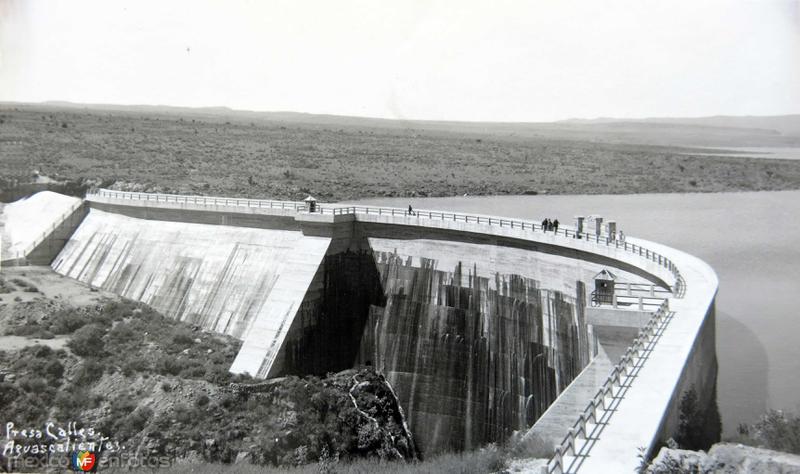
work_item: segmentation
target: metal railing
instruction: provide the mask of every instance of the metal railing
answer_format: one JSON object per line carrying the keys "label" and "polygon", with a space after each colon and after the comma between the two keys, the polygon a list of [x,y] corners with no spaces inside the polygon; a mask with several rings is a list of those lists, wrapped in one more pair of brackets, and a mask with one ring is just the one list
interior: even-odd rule
{"label": "metal railing", "polygon": [[[655,263],[671,272],[676,280],[672,292],[675,297],[682,297],[685,290],[685,283],[676,266],[669,258],[644,247],[616,239],[612,236],[580,232],[568,227],[561,227],[551,230],[543,228],[541,224],[531,221],[490,216],[426,210],[416,210],[410,211],[406,209],[365,206],[343,206],[317,205],[315,212],[322,214],[342,215],[351,214],[422,218],[430,220],[461,222],[472,224],[482,224],[526,231],[547,233],[573,239],[579,239],[622,250]],[[131,192],[100,189],[86,195],[89,197],[93,195],[125,200],[133,200],[170,203],[170,202],[208,206],[239,206],[251,208],[283,209],[298,212],[305,212],[306,203],[298,201],[280,201],[234,198]]]}
{"label": "metal railing", "polygon": [[675,284],[672,292],[673,296],[682,297],[685,290],[685,283],[676,265],[667,257],[639,245],[618,240],[607,235],[580,233],[570,227],[560,227],[550,230],[535,222],[498,217],[464,214],[459,213],[425,210],[419,210],[409,211],[405,209],[362,206],[346,206],[348,207],[320,208],[320,213],[330,213],[335,215],[356,214],[397,216],[423,218],[433,220],[460,222],[476,224],[483,224],[514,229],[537,231],[574,239],[581,239],[625,251],[651,261],[669,270],[675,278]]}
{"label": "metal railing", "polygon": [[[567,472],[574,472],[573,467],[578,467],[582,458],[586,457],[594,443],[588,441],[596,440],[624,396],[625,392],[649,356],[658,338],[663,332],[672,316],[669,310],[668,300],[664,300],[645,326],[640,331],[633,343],[615,366],[595,395],[582,412],[567,434],[555,449],[555,453],[541,469],[541,474],[561,474]],[[581,438],[586,442],[579,445]]]}
{"label": "metal railing", "polygon": [[624,308],[629,308],[633,307],[639,311],[654,311],[661,306],[666,297],[664,296],[645,296],[630,294],[598,294],[594,290],[589,296],[589,304],[593,307],[600,307],[607,306],[615,309]]}
{"label": "metal railing", "polygon": [[233,198],[187,195],[117,191],[104,189],[100,189],[92,192],[87,193],[87,197],[96,196],[135,201],[161,202],[166,203],[189,204],[208,206],[236,206],[252,208],[286,209],[299,212],[305,210],[305,203],[297,201],[286,201],[264,200],[241,198]]}

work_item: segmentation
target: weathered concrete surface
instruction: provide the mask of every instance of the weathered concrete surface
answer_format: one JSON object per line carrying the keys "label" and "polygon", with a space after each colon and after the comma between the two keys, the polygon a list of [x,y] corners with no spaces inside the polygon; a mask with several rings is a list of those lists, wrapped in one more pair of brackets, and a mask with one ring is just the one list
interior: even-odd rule
{"label": "weathered concrete surface", "polygon": [[370,361],[386,375],[398,393],[418,443],[427,454],[475,448],[488,442],[501,441],[513,431],[529,426],[566,387],[591,359],[596,344],[583,319],[584,286],[579,284],[574,296],[541,288],[539,282],[523,275],[494,273],[486,278],[481,273],[492,273],[493,268],[484,266],[478,271],[479,254],[463,255],[465,261],[448,271],[441,268],[436,259],[422,256],[404,257],[398,254],[375,250],[374,254],[387,300],[384,308],[374,307],[362,341],[362,362]]}
{"label": "weathered concrete surface", "polygon": [[[609,267],[572,256],[541,252],[523,247],[505,247],[489,241],[477,239],[473,242],[454,241],[434,238],[420,238],[405,233],[403,228],[395,229],[391,236],[382,229],[377,232],[372,226],[367,226],[361,231],[366,233],[370,248],[375,251],[396,253],[404,258],[424,256],[435,260],[439,268],[451,269],[460,264],[471,267],[475,264],[479,276],[490,277],[496,272],[509,274],[516,273],[541,282],[546,288],[572,295],[576,293],[578,280],[588,284],[587,294],[593,290],[593,278],[601,269]],[[619,269],[619,279],[635,282],[647,282],[643,277]]]}
{"label": "weathered concrete surface", "polygon": [[272,315],[266,302],[284,269],[284,261],[304,244],[304,237],[300,232],[146,220],[133,218],[92,209],[52,265],[57,272],[126,297],[147,303],[170,317],[217,332],[243,338],[257,319]]}
{"label": "weathered concrete surface", "polygon": [[285,364],[284,360],[285,356],[282,350],[286,336],[296,321],[295,317],[303,304],[312,281],[317,274],[330,244],[330,238],[302,236],[283,259],[276,273],[276,281],[264,303],[264,312],[256,317],[245,337],[244,342],[231,368],[233,373],[245,373],[262,378],[283,374]]}

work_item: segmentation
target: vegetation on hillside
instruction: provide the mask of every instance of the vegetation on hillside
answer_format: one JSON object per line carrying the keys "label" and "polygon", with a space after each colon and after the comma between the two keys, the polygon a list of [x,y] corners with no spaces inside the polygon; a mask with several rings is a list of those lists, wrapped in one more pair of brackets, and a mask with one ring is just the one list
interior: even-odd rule
{"label": "vegetation on hillside", "polygon": [[[210,334],[169,319],[140,303],[112,300],[92,306],[70,308],[39,298],[27,302],[3,304],[0,311],[7,313],[9,304],[25,317],[3,319],[4,333],[49,339],[68,337],[65,348],[53,349],[45,344],[32,344],[21,349],[0,351],[0,419],[21,428],[42,428],[49,421],[60,425],[76,420],[81,427],[96,429],[126,452],[148,457],[230,463],[240,459],[257,465],[292,466],[327,460],[370,458],[385,460],[414,460],[418,455],[404,427],[397,401],[382,376],[370,370],[353,370],[322,377],[288,377],[261,385],[257,391],[250,393],[255,381],[227,372],[241,344],[231,338]],[[30,440],[17,440],[22,444],[34,443]]]}
{"label": "vegetation on hillside", "polygon": [[546,133],[521,136],[506,132],[455,131],[417,128],[412,129],[372,127],[365,124],[318,124],[236,117],[104,111],[33,106],[15,107],[6,105],[1,108],[0,141],[3,150],[0,162],[0,187],[14,179],[28,180],[33,171],[77,184],[64,185],[64,190],[79,190],[84,182],[108,185],[118,180],[122,189],[299,200],[309,194],[326,201],[382,196],[434,196],[549,193],[564,194],[687,192],[800,189],[800,161],[686,155],[687,149],[549,138]]}

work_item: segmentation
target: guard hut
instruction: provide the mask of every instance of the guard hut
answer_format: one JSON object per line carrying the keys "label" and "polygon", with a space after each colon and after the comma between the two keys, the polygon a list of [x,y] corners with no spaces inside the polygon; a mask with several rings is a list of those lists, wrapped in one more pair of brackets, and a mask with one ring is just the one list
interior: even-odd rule
{"label": "guard hut", "polygon": [[600,304],[613,304],[615,284],[617,277],[608,270],[604,269],[594,277],[595,283],[595,289],[592,294],[592,304],[596,306]]}
{"label": "guard hut", "polygon": [[309,195],[308,197],[304,199],[305,207],[305,211],[311,213],[316,212],[317,210],[317,200],[311,196]]}

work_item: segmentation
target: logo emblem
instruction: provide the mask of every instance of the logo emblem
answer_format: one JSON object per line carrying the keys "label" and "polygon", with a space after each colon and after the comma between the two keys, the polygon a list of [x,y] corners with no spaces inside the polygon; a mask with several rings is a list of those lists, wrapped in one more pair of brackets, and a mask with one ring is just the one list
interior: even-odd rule
{"label": "logo emblem", "polygon": [[95,453],[88,451],[78,451],[73,453],[71,461],[72,470],[79,472],[95,472],[96,464],[97,459]]}

